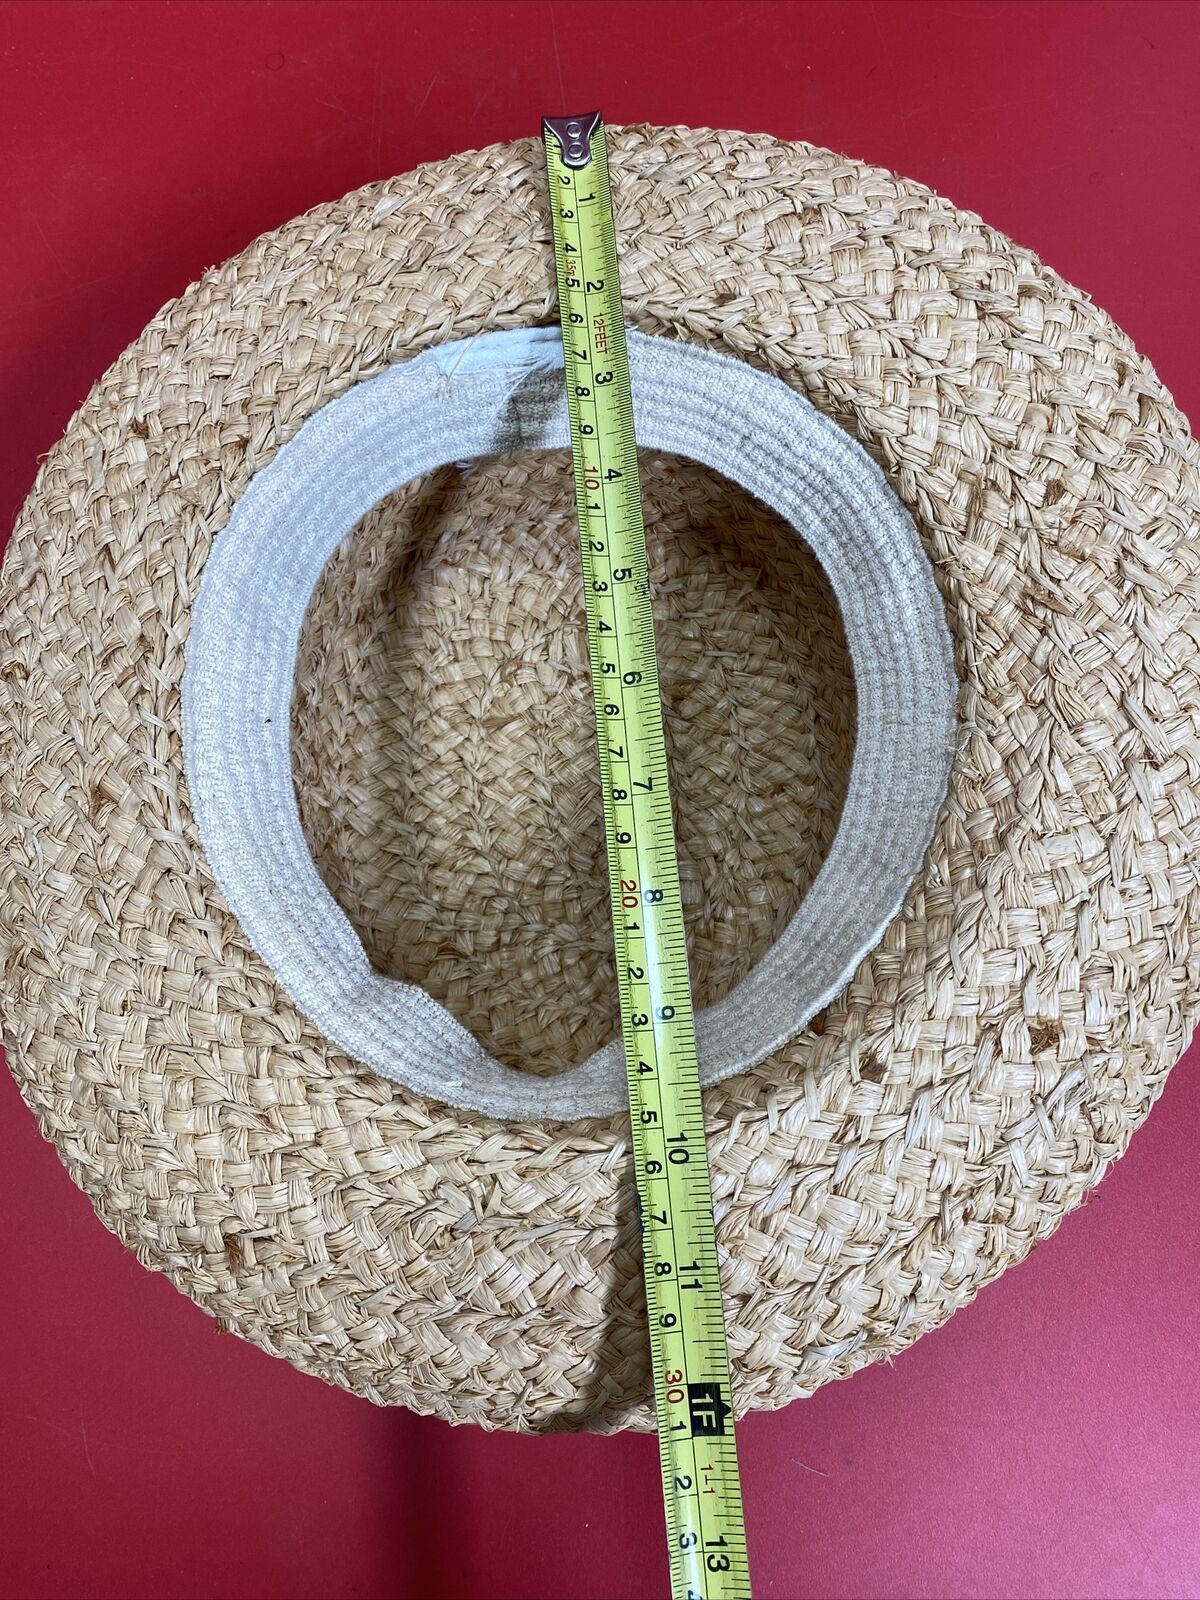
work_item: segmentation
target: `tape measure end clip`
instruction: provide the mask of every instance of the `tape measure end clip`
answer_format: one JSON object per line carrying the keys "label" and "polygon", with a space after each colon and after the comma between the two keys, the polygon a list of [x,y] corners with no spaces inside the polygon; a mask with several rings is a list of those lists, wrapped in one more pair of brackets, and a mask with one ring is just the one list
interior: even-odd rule
{"label": "tape measure end clip", "polygon": [[570,168],[579,169],[587,166],[592,160],[591,140],[603,121],[599,110],[584,115],[564,117],[543,117],[543,131],[556,139],[560,147],[564,164]]}

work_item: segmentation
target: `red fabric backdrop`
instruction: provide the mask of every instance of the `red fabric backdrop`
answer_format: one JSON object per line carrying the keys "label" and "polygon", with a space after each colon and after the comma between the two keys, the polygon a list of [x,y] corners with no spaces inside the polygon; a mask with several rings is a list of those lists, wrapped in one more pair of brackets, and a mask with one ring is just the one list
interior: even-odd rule
{"label": "red fabric backdrop", "polygon": [[[1184,407],[1200,407],[1200,340],[1191,304],[1200,230],[1196,183],[1200,10],[1185,4],[126,4],[29,4],[0,5],[0,261],[0,514],[8,523],[46,451],[93,380],[169,296],[262,230],[357,185],[452,151],[535,131],[540,112],[602,105],[608,119],[739,126],[813,140],[918,177],[1013,234],[1091,292],[1149,353]],[[105,1234],[0,1073],[0,1178],[4,1310],[0,1320],[0,1591],[9,1596],[614,1596],[663,1593],[666,1572],[653,1440],[515,1439],[376,1410],[302,1376],[229,1337]],[[1200,1596],[1200,1395],[1194,1353],[1199,1253],[1192,1201],[1200,1120],[1195,1062],[1179,1069],[1131,1153],[1058,1237],[906,1356],[741,1430],[755,1588],[760,1596]]]}

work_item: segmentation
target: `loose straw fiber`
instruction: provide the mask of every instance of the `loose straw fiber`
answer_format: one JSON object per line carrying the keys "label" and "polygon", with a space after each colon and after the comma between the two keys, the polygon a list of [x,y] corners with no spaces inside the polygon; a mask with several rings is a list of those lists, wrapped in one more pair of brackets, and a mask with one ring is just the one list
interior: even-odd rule
{"label": "loose straw fiber", "polygon": [[[629,128],[610,134],[623,286],[632,325],[738,356],[795,387],[867,446],[916,521],[947,608],[960,687],[958,748],[934,840],[900,915],[836,1000],[774,1057],[708,1091],[706,1108],[738,1408],[772,1408],[913,1342],[1047,1236],[1126,1148],[1196,1020],[1200,771],[1196,446],[1152,370],[1108,319],[1028,253],[919,186],[820,150],[737,133]],[[394,362],[485,329],[553,323],[555,300],[539,144],[526,141],[456,157],[326,205],[258,241],[166,308],[96,387],[43,467],[14,535],[0,590],[0,1022],[21,1092],[106,1223],[230,1330],[369,1399],[502,1428],[650,1425],[638,1235],[625,1118],[519,1123],[446,1108],[348,1060],[296,1010],[220,898],[200,843],[183,774],[179,696],[190,615],[210,548],[251,479],[320,407]],[[422,984],[500,1060],[539,1075],[566,1070],[612,1037],[616,1004],[568,461],[545,454],[443,469],[388,497],[358,526],[324,574],[305,622],[293,710],[293,767],[304,826],[323,876],[381,971]],[[644,485],[694,981],[700,1003],[716,1001],[752,968],[793,915],[832,841],[854,751],[855,693],[838,614],[821,572],[780,520],[707,468],[651,455]]]}

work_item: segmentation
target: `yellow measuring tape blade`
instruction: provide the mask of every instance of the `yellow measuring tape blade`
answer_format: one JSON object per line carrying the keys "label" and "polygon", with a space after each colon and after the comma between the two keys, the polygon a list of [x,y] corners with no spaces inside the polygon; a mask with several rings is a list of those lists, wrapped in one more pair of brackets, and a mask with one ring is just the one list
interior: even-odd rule
{"label": "yellow measuring tape blade", "polygon": [[729,1368],[657,666],[630,383],[603,126],[597,113],[573,118],[546,118],[544,125],[580,536],[636,1179],[641,1209],[649,1329],[674,1600],[725,1600],[750,1594],[740,1480],[734,1435]]}

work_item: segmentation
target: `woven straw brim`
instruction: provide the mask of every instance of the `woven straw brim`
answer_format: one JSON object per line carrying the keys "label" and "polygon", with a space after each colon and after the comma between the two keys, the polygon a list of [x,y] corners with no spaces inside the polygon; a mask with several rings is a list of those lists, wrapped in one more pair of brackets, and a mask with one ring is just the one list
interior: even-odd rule
{"label": "woven straw brim", "polygon": [[[912,1343],[1047,1235],[1125,1149],[1196,1017],[1200,731],[1196,602],[1200,492],[1195,445],[1152,370],[1107,318],[1025,251],[919,186],[817,149],[732,133],[625,128],[609,135],[625,297],[631,324],[731,352],[786,379],[864,442],[916,519],[947,605],[962,686],[960,748],[934,843],[902,914],[829,1010],[774,1058],[706,1095],[737,1407],[770,1408]],[[209,550],[250,479],[319,407],[394,361],[481,329],[553,322],[555,302],[540,146],[529,141],[457,157],[351,195],[266,236],[169,305],[97,386],[42,470],[16,530],[0,595],[0,930],[4,943],[3,1037],[27,1102],[107,1224],[229,1329],[354,1393],[488,1426],[614,1428],[651,1422],[639,1249],[625,1117],[569,1125],[503,1124],[427,1101],[347,1060],[294,1008],[222,902],[201,849],[182,776],[179,687],[191,608]],[[612,1036],[616,1007],[569,476],[564,458],[524,457],[442,471],[387,499],[342,547],[309,609],[294,703],[294,766],[304,825],[323,873],[381,970],[421,982],[505,1062],[538,1074],[565,1070]],[[770,945],[811,882],[835,829],[854,740],[854,688],[836,610],[821,572],[776,518],[705,468],[658,456],[645,461],[652,565],[695,988],[701,1004],[723,995]]]}

